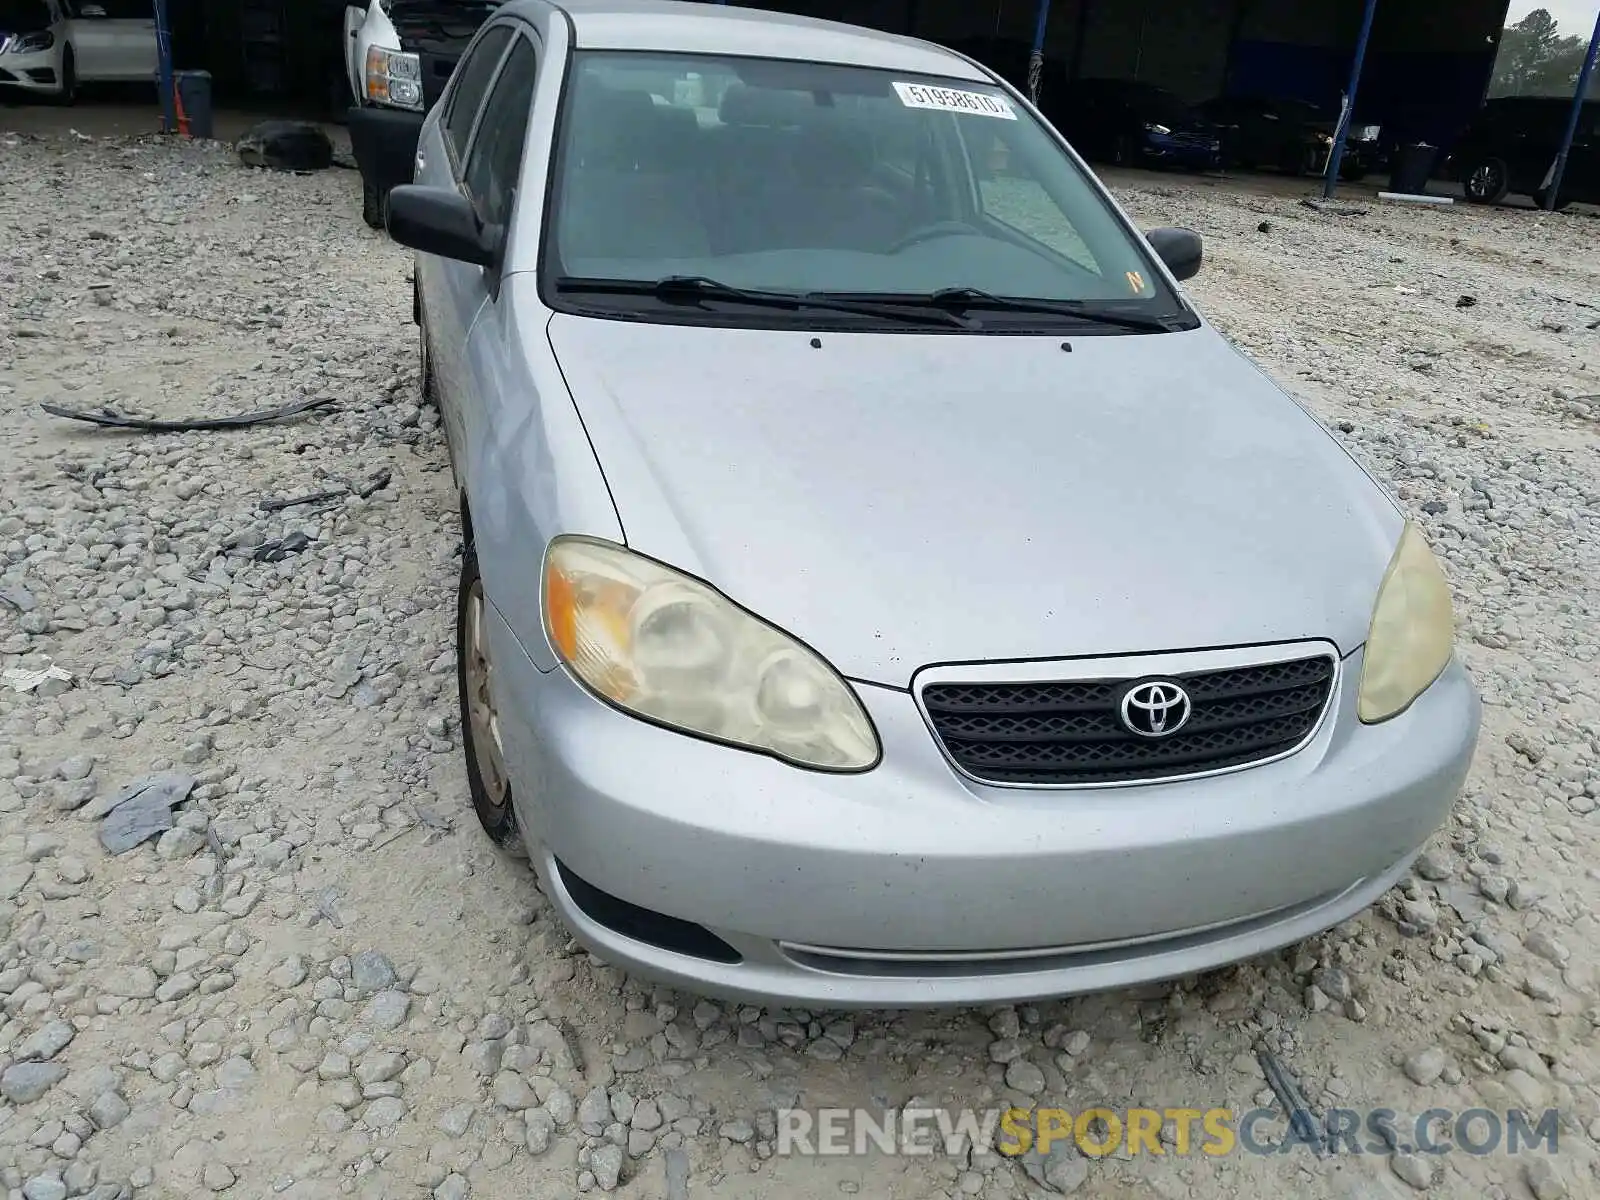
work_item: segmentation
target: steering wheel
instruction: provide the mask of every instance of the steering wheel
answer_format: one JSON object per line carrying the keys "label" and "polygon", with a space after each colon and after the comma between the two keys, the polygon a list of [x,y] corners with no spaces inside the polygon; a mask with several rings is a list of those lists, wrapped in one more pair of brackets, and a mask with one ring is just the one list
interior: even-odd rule
{"label": "steering wheel", "polygon": [[942,238],[961,236],[975,236],[978,232],[970,225],[956,220],[942,220],[916,228],[896,240],[884,253],[896,254],[922,243]]}

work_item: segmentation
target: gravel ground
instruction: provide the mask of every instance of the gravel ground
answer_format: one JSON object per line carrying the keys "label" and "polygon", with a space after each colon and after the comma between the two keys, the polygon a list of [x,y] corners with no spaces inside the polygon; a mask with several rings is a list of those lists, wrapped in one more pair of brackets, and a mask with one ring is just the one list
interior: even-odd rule
{"label": "gravel ground", "polygon": [[[1225,332],[1321,416],[1424,525],[1458,589],[1462,649],[1489,702],[1478,762],[1455,815],[1408,880],[1362,918],[1282,954],[1174,985],[998,1011],[835,1015],[722,1006],[636,982],[578,950],[555,924],[524,864],[496,853],[473,825],[459,756],[451,644],[458,531],[437,416],[419,407],[407,255],[360,225],[355,176],[248,173],[222,148],[0,133],[6,200],[0,267],[0,669],[64,669],[28,692],[0,685],[0,1179],[7,1196],[564,1197],[587,1191],[656,1198],[1194,1197],[1583,1196],[1598,1194],[1600,927],[1596,927],[1600,597],[1600,222],[1580,214],[1385,207],[1339,216],[1283,196],[1129,175],[1120,193],[1140,221],[1203,230],[1210,262],[1191,290]],[[1276,1053],[1317,1108],[1562,1108],[1558,1155],[1154,1155],[793,1158],[774,1154],[773,1108],[788,1105],[1093,1105],[1248,1109],[1271,1102],[1256,1051]],[[149,435],[97,430],[42,414],[40,401],[174,416],[236,412],[326,397],[337,403],[289,422],[242,431]],[[373,495],[263,513],[259,500],[357,484],[381,471],[392,481]],[[174,813],[157,787],[102,819],[120,790],[154,773],[180,777]],[[117,855],[130,815],[171,829]]]}

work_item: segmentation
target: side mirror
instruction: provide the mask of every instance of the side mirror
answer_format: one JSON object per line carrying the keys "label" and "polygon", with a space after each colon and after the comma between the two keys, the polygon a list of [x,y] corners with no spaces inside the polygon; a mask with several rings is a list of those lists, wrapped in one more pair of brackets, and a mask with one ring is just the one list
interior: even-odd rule
{"label": "side mirror", "polygon": [[410,184],[394,187],[387,198],[386,229],[394,241],[415,250],[487,268],[497,265],[500,248],[498,231],[484,228],[468,200],[455,190],[431,186]]}
{"label": "side mirror", "polygon": [[1198,274],[1203,262],[1203,243],[1199,234],[1191,230],[1180,228],[1156,228],[1146,232],[1145,236],[1151,247],[1178,280],[1186,280]]}

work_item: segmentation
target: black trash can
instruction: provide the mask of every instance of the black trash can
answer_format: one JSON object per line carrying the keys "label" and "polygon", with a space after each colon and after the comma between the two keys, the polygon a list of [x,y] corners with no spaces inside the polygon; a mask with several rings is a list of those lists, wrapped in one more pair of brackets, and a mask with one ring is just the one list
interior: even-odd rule
{"label": "black trash can", "polygon": [[1410,143],[1398,147],[1391,176],[1391,190],[1397,193],[1412,195],[1425,194],[1439,148],[1426,143]]}
{"label": "black trash can", "polygon": [[214,134],[212,94],[212,77],[209,72],[197,70],[177,70],[173,72],[174,105],[178,132],[196,138],[211,138]]}

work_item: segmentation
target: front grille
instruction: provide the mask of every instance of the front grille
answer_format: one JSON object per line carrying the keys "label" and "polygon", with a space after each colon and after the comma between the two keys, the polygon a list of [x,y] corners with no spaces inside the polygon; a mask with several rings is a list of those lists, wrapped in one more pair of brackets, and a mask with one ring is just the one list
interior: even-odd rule
{"label": "front grille", "polygon": [[1295,749],[1317,727],[1331,692],[1336,663],[1331,656],[1319,655],[1295,660],[1158,677],[1179,682],[1189,694],[1192,714],[1179,731],[1158,739],[1135,735],[1123,724],[1120,713],[1123,696],[1150,676],[1025,683],[930,683],[921,690],[922,704],[947,753],[962,770],[977,779],[1001,784],[1072,785],[1152,781],[1235,768],[1273,758]]}

